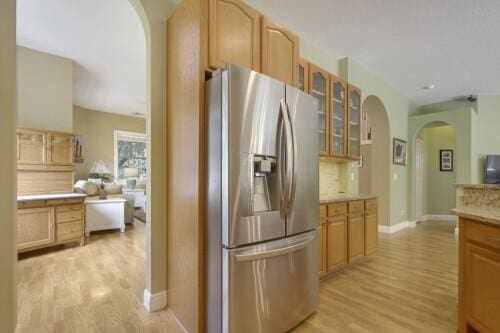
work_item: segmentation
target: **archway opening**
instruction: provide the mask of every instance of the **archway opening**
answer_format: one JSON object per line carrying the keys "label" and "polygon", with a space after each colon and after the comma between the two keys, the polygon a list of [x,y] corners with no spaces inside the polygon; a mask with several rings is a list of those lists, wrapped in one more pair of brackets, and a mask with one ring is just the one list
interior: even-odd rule
{"label": "archway opening", "polygon": [[422,127],[416,134],[414,149],[414,167],[415,173],[414,177],[415,183],[414,189],[415,201],[415,216],[417,221],[448,219],[450,210],[456,206],[456,198],[454,186],[457,174],[455,162],[457,158],[456,154],[457,148],[457,137],[455,127],[446,122],[438,121],[433,121]]}
{"label": "archway opening", "polygon": [[379,224],[384,225],[390,225],[390,163],[391,159],[390,150],[390,129],[388,116],[383,102],[377,97],[372,95],[367,97],[362,104],[362,109],[364,125],[362,145],[361,144],[362,166],[359,172],[359,193],[374,194],[378,196],[378,212]]}

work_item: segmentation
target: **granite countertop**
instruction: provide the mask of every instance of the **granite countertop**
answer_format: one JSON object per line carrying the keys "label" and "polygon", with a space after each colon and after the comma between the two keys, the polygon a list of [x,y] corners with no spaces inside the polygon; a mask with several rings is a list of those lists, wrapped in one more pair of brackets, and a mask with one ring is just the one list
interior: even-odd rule
{"label": "granite countertop", "polygon": [[454,184],[456,188],[457,187],[467,188],[478,189],[500,189],[500,184]]}
{"label": "granite countertop", "polygon": [[87,196],[86,194],[74,193],[67,193],[65,194],[45,194],[31,195],[27,195],[17,196],[17,201],[20,202],[32,201],[43,200],[67,199],[79,198],[83,198]]}
{"label": "granite countertop", "polygon": [[338,202],[351,201],[359,200],[372,199],[377,198],[377,195],[363,194],[343,193],[339,193],[337,194],[326,198],[320,199],[320,204],[325,204]]}
{"label": "granite countertop", "polygon": [[496,210],[492,210],[473,208],[455,208],[450,211],[459,216],[464,218],[476,220],[487,223],[494,224],[500,228],[500,211]]}

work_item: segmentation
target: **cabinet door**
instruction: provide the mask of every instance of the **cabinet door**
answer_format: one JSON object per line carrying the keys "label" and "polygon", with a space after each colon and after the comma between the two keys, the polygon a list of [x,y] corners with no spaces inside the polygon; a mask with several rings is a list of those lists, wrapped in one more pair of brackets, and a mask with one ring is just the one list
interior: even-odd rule
{"label": "cabinet door", "polygon": [[47,138],[45,132],[27,129],[17,129],[17,163],[22,164],[46,164],[46,146]]}
{"label": "cabinet door", "polygon": [[226,63],[230,63],[242,66],[253,70],[260,71],[260,14],[255,10],[238,0],[209,0],[209,66],[213,68],[224,68]]}
{"label": "cabinet door", "polygon": [[320,277],[324,276],[327,272],[327,246],[326,242],[327,232],[327,224],[325,223],[318,228],[319,232],[318,244],[319,250],[318,248],[319,254],[319,275]]}
{"label": "cabinet door", "polygon": [[17,214],[17,246],[18,250],[21,250],[44,245],[47,245],[55,242],[54,233],[54,207],[43,207],[41,208],[18,209]]}
{"label": "cabinet door", "polygon": [[327,268],[328,272],[331,272],[337,270],[347,264],[347,216],[337,217],[334,221],[329,221],[327,229],[328,229],[327,238]]}
{"label": "cabinet door", "polygon": [[378,240],[378,226],[377,211],[376,210],[372,211],[367,211],[365,214],[365,257],[373,254],[376,252]]}
{"label": "cabinet door", "polygon": [[364,255],[364,217],[362,213],[348,215],[348,222],[348,236],[349,261],[353,261],[362,258]]}
{"label": "cabinet door", "polygon": [[261,65],[262,73],[293,86],[298,86],[298,73],[299,41],[298,37],[280,26],[263,17],[261,29],[262,50]]}
{"label": "cabinet door", "polygon": [[48,164],[53,165],[73,165],[74,136],[69,134],[60,133],[52,132],[48,132],[47,137],[48,143],[47,148]]}
{"label": "cabinet door", "polygon": [[348,149],[349,157],[355,159],[359,159],[360,155],[361,123],[361,91],[357,88],[351,85],[348,85]]}
{"label": "cabinet door", "polygon": [[330,155],[340,157],[345,157],[347,152],[346,146],[347,110],[347,86],[345,82],[332,75],[330,85],[331,102],[330,106],[330,132],[329,130],[330,138]]}
{"label": "cabinet door", "polygon": [[500,278],[500,251],[489,249],[467,241],[465,248],[466,257],[465,260],[465,280],[463,280],[465,293],[464,297],[465,301],[465,314],[467,323],[471,324],[480,332],[500,332],[500,318],[499,314],[500,302],[500,290],[499,286]]}
{"label": "cabinet door", "polygon": [[309,70],[309,94],[317,98],[319,102],[318,115],[318,121],[319,149],[320,155],[328,155],[328,142],[329,144],[328,135],[328,123],[329,101],[329,73],[310,63]]}
{"label": "cabinet door", "polygon": [[303,91],[307,93],[309,92],[309,64],[306,60],[302,59],[299,59],[298,70],[298,88]]}

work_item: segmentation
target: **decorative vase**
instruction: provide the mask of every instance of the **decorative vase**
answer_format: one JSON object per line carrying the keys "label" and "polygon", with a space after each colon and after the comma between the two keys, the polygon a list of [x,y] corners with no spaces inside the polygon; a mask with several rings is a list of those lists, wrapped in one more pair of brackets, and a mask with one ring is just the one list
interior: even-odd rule
{"label": "decorative vase", "polygon": [[102,200],[106,200],[107,198],[107,193],[105,189],[104,190],[104,185],[103,183],[100,187],[99,192],[99,199]]}
{"label": "decorative vase", "polygon": [[127,178],[127,189],[131,189],[132,190],[136,188],[137,179],[135,178]]}

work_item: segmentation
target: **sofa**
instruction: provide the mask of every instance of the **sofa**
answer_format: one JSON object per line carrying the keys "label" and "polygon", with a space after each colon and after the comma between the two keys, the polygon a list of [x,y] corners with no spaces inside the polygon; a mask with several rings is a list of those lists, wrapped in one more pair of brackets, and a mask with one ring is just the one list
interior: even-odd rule
{"label": "sofa", "polygon": [[[119,184],[109,183],[104,183],[104,189],[106,192],[108,198],[120,197],[126,200],[125,205],[125,209],[124,213],[125,223],[133,223],[134,219],[134,204],[135,198],[133,194],[124,194],[122,190],[123,190],[123,185]],[[84,180],[78,180],[74,185],[74,192],[77,193],[87,194],[89,199],[94,199],[99,196],[99,185],[93,182]]]}

